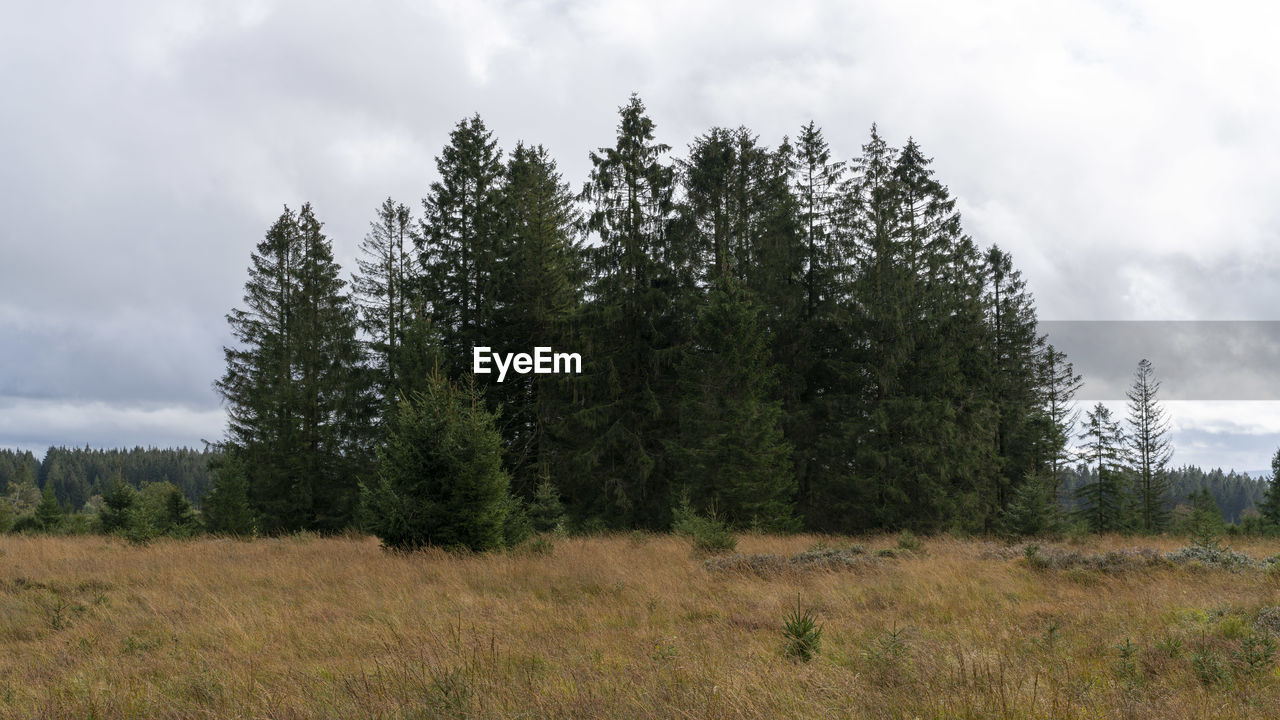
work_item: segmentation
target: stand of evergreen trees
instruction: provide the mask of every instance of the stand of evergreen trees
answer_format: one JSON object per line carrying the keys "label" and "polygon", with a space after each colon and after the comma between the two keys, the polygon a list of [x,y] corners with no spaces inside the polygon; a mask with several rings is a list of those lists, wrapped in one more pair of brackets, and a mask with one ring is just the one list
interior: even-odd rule
{"label": "stand of evergreen trees", "polygon": [[[352,281],[344,279],[315,208],[284,209],[252,252],[243,305],[227,316],[236,340],[217,385],[231,417],[201,512],[204,526],[221,533],[331,531],[363,525],[397,548],[437,544],[482,548],[509,543],[533,528],[668,529],[680,504],[739,528],[857,532],[869,530],[1043,532],[1061,524],[1069,511],[1095,530],[1164,531],[1191,469],[1170,472],[1167,428],[1151,363],[1139,364],[1125,429],[1101,405],[1088,413],[1082,436],[1073,401],[1082,379],[1038,331],[1035,303],[1010,255],[966,236],[954,199],[915,139],[893,148],[874,125],[856,156],[838,158],[813,122],[771,147],[746,128],[711,128],[676,157],[637,96],[620,108],[615,141],[590,153],[591,175],[575,193],[543,147],[520,143],[506,153],[478,115],[459,122],[436,161],[436,179],[414,205],[389,198],[376,209]],[[570,375],[471,375],[472,347],[514,354],[542,346],[582,355],[583,373]],[[107,474],[78,490],[50,481],[56,501],[74,507],[94,493],[124,501]]]}
{"label": "stand of evergreen trees", "polygon": [[[243,306],[228,316],[239,344],[227,350],[227,371],[218,384],[232,417],[224,464],[211,496],[261,531],[332,530],[359,522],[358,486],[365,485],[365,509],[394,507],[387,488],[442,469],[403,447],[429,418],[465,417],[432,405],[449,396],[429,376],[472,387],[500,442],[471,444],[475,452],[497,452],[509,497],[486,500],[518,508],[552,492],[574,527],[667,529],[680,498],[737,526],[842,532],[884,529],[993,531],[999,529],[1021,485],[1049,486],[1072,433],[1060,413],[1075,388],[1045,369],[1065,362],[1037,331],[1034,303],[1008,253],[979,246],[964,233],[955,201],[914,139],[895,149],[873,127],[859,156],[838,160],[813,122],[771,148],[746,128],[712,128],[675,158],[638,97],[620,107],[616,140],[590,154],[591,177],[574,193],[543,148],[521,144],[506,154],[478,115],[459,122],[436,162],[437,176],[416,212],[390,198],[377,209],[353,283],[344,283],[312,207],[284,211],[254,252]],[[546,346],[582,354],[582,375],[470,376],[471,349],[481,344],[503,354]]]}

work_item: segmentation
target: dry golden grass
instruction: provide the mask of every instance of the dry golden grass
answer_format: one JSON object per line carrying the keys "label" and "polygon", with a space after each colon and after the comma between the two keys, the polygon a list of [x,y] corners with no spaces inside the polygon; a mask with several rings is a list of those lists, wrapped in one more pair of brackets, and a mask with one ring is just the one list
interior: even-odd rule
{"label": "dry golden grass", "polygon": [[[1023,560],[982,559],[983,542],[925,538],[925,552],[854,570],[790,572],[772,577],[707,570],[683,539],[665,536],[621,536],[557,540],[552,555],[392,554],[367,537],[164,541],[140,548],[98,537],[0,537],[0,715],[7,717],[411,718],[444,717],[518,718],[961,717],[1280,717],[1280,685],[1274,661],[1258,672],[1245,672],[1235,658],[1259,608],[1280,603],[1280,578],[1264,571],[1158,568],[1113,573],[1033,570]],[[798,600],[816,610],[824,627],[821,653],[808,664],[784,658],[780,622]],[[739,551],[790,554],[809,548],[820,537],[741,537]],[[1140,544],[1173,550],[1181,541],[1105,538],[1090,545],[1092,550]],[[1248,542],[1236,546],[1258,559],[1280,551],[1276,543]],[[1201,678],[1218,663],[1224,679],[1207,684]],[[894,543],[885,537],[861,539],[873,550]],[[1126,662],[1118,647],[1128,639],[1136,649]]]}

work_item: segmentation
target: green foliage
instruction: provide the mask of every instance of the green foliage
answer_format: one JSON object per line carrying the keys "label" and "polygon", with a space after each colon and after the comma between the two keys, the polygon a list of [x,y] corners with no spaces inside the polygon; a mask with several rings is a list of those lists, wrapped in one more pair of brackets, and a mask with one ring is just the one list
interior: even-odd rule
{"label": "green foliage", "polygon": [[255,520],[249,500],[249,481],[237,454],[227,453],[220,458],[214,469],[214,481],[211,489],[202,502],[202,518],[207,530],[214,533],[242,536],[252,535],[255,529]]}
{"label": "green foliage", "polygon": [[903,530],[899,535],[896,542],[897,549],[914,553],[918,553],[923,551],[923,542],[918,538],[909,530]]}
{"label": "green foliage", "polygon": [[527,514],[534,530],[541,533],[557,531],[565,527],[566,517],[557,487],[548,478],[544,477],[535,490],[534,497],[527,507]]}
{"label": "green foliage", "polygon": [[1227,666],[1219,655],[1210,647],[1204,647],[1193,652],[1191,659],[1192,671],[1202,684],[1209,686],[1214,686],[1226,683],[1230,678]]}
{"label": "green foliage", "polygon": [[484,551],[506,544],[511,501],[508,492],[508,476],[502,468],[501,438],[474,387],[461,388],[436,372],[430,378],[424,392],[402,400],[387,432],[386,446],[379,451],[379,474],[376,480],[362,488],[362,509],[366,528],[393,549],[412,549],[428,545]]}
{"label": "green foliage", "polygon": [[736,548],[736,538],[726,523],[718,517],[713,509],[705,515],[698,514],[691,506],[687,494],[682,497],[681,504],[673,510],[673,521],[672,530],[676,533],[688,537],[693,543],[695,550],[706,553],[730,552]]}
{"label": "green foliage", "polygon": [[16,514],[12,505],[7,499],[0,497],[0,534],[7,533],[12,529],[16,519]]}
{"label": "green foliage", "polygon": [[1267,522],[1274,527],[1280,527],[1280,450],[1277,450],[1271,461],[1272,473],[1268,483],[1266,494],[1263,501],[1258,506],[1258,511]]}
{"label": "green foliage", "polygon": [[1042,536],[1059,532],[1061,524],[1051,482],[1038,476],[1034,476],[1026,479],[1013,490],[1012,498],[1004,514],[1002,522],[1005,532],[1017,536]]}
{"label": "green foliage", "polygon": [[1198,546],[1217,548],[1222,538],[1224,531],[1224,525],[1221,513],[1215,501],[1207,489],[1203,489],[1189,497],[1192,509],[1182,530]]}
{"label": "green foliage", "polygon": [[237,346],[224,348],[226,371],[216,385],[229,411],[226,451],[236,454],[248,479],[248,498],[263,531],[270,533],[304,530],[334,531],[347,526],[355,517],[358,478],[371,467],[374,403],[369,374],[362,364],[363,349],[356,337],[357,309],[347,293],[329,241],[308,203],[296,214],[287,207],[252,253],[243,309],[235,309],[227,316]]}
{"label": "green foliage", "polygon": [[810,609],[802,607],[798,597],[796,607],[784,617],[782,633],[786,644],[784,650],[785,656],[807,662],[817,655],[820,650],[823,628],[818,623],[817,615]]}
{"label": "green foliage", "polygon": [[715,507],[728,522],[741,528],[753,524],[772,530],[796,530],[791,500],[796,490],[790,447],[781,433],[781,403],[774,398],[775,380],[766,340],[758,323],[759,309],[749,295],[731,278],[722,278],[711,289],[679,368],[679,435],[670,445],[678,482],[688,489],[691,501],[698,508]]}
{"label": "green foliage", "polygon": [[99,522],[101,531],[110,535],[127,527],[134,512],[137,499],[135,490],[124,482],[122,478],[117,477],[113,481],[108,491],[103,497],[104,504],[99,514]]}
{"label": "green foliage", "polygon": [[616,143],[591,154],[592,172],[580,198],[587,206],[586,228],[601,240],[587,249],[586,303],[578,319],[582,332],[584,374],[574,382],[580,399],[573,415],[573,431],[579,443],[575,453],[575,470],[560,477],[562,490],[578,499],[572,504],[578,517],[599,516],[618,527],[664,528],[670,520],[671,468],[665,456],[668,443],[674,437],[672,372],[682,332],[682,309],[677,296],[683,290],[686,303],[694,281],[686,274],[688,253],[673,230],[675,170],[662,160],[670,146],[654,141],[654,125],[640,99],[634,95],[620,111]]}
{"label": "green foliage", "polygon": [[1085,521],[1093,532],[1112,532],[1128,529],[1130,517],[1126,481],[1122,462],[1125,437],[1118,423],[1114,421],[1108,407],[1098,402],[1087,414],[1085,429],[1080,438],[1084,443],[1082,455],[1096,473],[1092,481],[1078,489],[1076,495],[1081,504],[1076,515]]}
{"label": "green foliage", "polygon": [[64,512],[57,500],[51,485],[47,485],[43,490],[40,503],[35,509],[33,519],[37,529],[48,532],[56,531],[61,528],[64,520]]}
{"label": "green foliage", "polygon": [[1127,437],[1131,474],[1134,480],[1134,493],[1137,528],[1150,534],[1165,529],[1169,521],[1166,505],[1169,482],[1166,467],[1172,455],[1168,437],[1168,419],[1157,398],[1160,383],[1154,379],[1152,364],[1145,358],[1140,361],[1128,394],[1130,431]]}
{"label": "green foliage", "polygon": [[1241,647],[1235,654],[1235,658],[1246,674],[1258,674],[1275,666],[1275,658],[1277,651],[1277,642],[1271,634],[1267,633],[1249,634],[1241,638]]}

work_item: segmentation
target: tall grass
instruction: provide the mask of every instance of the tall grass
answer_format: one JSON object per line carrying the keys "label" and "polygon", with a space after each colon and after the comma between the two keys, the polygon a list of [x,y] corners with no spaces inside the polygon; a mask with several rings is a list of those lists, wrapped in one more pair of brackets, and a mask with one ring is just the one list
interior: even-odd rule
{"label": "tall grass", "polygon": [[[1280,579],[1264,570],[1230,571],[1195,565],[1111,571],[1032,569],[1019,552],[991,554],[982,542],[929,537],[926,553],[906,553],[842,570],[797,565],[769,575],[707,567],[682,537],[618,536],[558,539],[547,554],[388,553],[366,537],[158,541],[142,547],[100,537],[0,537],[0,717],[371,717],[604,717],[608,718],[871,717],[1280,717],[1280,686],[1267,606],[1280,604]],[[822,624],[821,651],[804,664],[786,658],[779,629],[798,597]],[[739,552],[795,556],[818,543],[843,544],[849,539],[742,535]],[[1280,551],[1276,544],[1252,540],[1234,548],[1262,558]],[[896,536],[858,538],[872,553],[898,544]],[[1104,537],[1093,550],[1127,547],[1133,540]],[[1143,541],[1165,552],[1178,541]]]}

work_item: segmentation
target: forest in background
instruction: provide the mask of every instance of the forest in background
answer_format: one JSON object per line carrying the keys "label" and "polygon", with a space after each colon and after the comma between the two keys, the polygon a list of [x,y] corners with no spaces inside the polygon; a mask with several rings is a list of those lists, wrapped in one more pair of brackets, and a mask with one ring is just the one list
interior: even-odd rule
{"label": "forest in background", "polygon": [[[591,178],[574,193],[543,147],[519,143],[507,154],[477,115],[459,122],[436,161],[436,176],[416,210],[389,197],[377,210],[350,283],[344,278],[314,207],[285,208],[252,252],[243,305],[227,314],[236,344],[225,349],[227,372],[215,382],[231,419],[211,474],[172,476],[134,469],[144,456],[83,457],[61,449],[37,469],[36,486],[61,508],[77,510],[97,495],[130,508],[129,489],[168,481],[174,517],[186,517],[177,500],[201,497],[205,527],[224,532],[338,531],[359,526],[407,544],[501,545],[514,521],[579,529],[668,529],[683,516],[706,515],[727,527],[852,533],[885,530],[1035,533],[1071,520],[1097,532],[1168,530],[1180,493],[1198,483],[1235,519],[1252,503],[1273,519],[1258,482],[1185,468],[1174,472],[1155,368],[1139,361],[1124,422],[1099,403],[1082,416],[1072,400],[1083,379],[1039,331],[1034,300],[1008,254],[965,235],[955,201],[914,139],[892,148],[874,125],[858,156],[837,159],[814,122],[771,148],[746,128],[712,128],[675,158],[635,95],[620,110],[615,143],[591,153]],[[476,345],[511,354],[546,347],[583,356],[581,375],[472,375],[470,364]]]}

